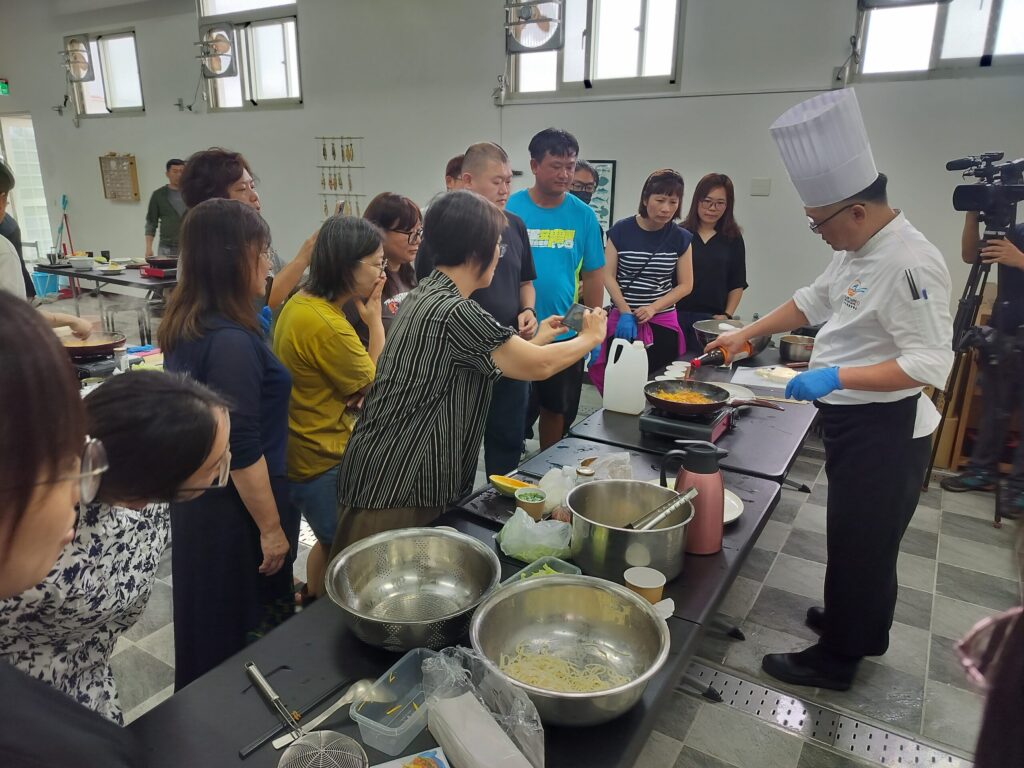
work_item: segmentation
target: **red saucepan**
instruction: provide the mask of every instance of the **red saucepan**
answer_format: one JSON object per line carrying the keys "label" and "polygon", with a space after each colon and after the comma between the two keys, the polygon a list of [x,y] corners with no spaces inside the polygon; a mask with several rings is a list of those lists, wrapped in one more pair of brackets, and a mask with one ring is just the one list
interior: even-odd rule
{"label": "red saucepan", "polygon": [[[649,382],[644,389],[646,399],[654,407],[667,412],[680,415],[695,415],[711,413],[728,406],[746,405],[770,408],[776,410],[785,410],[774,402],[758,399],[733,399],[731,394],[724,388],[706,382],[683,380]],[[662,395],[685,392],[695,393],[706,397],[710,402],[692,403],[685,403],[667,399]]]}
{"label": "red saucepan", "polygon": [[86,339],[79,339],[73,336],[66,337],[61,340],[63,345],[67,350],[72,360],[95,357],[112,353],[114,349],[126,343],[126,335],[116,332],[94,332]]}

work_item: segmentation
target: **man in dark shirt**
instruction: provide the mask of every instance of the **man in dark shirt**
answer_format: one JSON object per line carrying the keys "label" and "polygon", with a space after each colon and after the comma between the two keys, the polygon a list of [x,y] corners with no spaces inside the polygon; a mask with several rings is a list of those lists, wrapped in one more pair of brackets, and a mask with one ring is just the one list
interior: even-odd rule
{"label": "man in dark shirt", "polygon": [[[525,339],[531,339],[537,330],[534,286],[535,272],[529,240],[523,220],[506,210],[509,223],[501,237],[501,256],[490,285],[473,293],[472,298],[497,320],[500,325],[511,328]],[[506,474],[518,467],[524,437],[526,412],[530,389],[530,383],[502,377],[495,385],[487,418],[484,437],[486,474]],[[462,158],[461,187],[477,193],[504,210],[510,191],[512,174],[507,155],[501,147],[488,141],[471,145]],[[427,246],[421,246],[416,262],[418,279],[422,280],[433,270],[434,259]]]}
{"label": "man in dark shirt", "polygon": [[15,186],[14,174],[7,165],[0,161],[0,236],[11,242],[18,256],[25,285],[26,296],[30,300],[36,296],[33,283],[24,262],[20,227],[14,218],[6,211],[10,192]]}
{"label": "man in dark shirt", "polygon": [[179,251],[178,236],[180,225],[186,209],[179,186],[185,163],[182,159],[172,158],[165,164],[165,172],[169,183],[152,192],[147,211],[145,229],[145,258],[153,258],[153,242],[159,226],[160,233],[157,254],[161,256],[177,256]]}
{"label": "man in dark shirt", "polygon": [[[957,476],[944,479],[939,485],[950,492],[995,491],[999,485],[999,462],[1015,409],[1019,416],[1024,413],[1024,224],[1019,224],[1008,232],[1006,238],[987,241],[979,252],[983,263],[997,265],[997,294],[990,323],[995,332],[995,348],[979,352],[979,371],[982,394],[982,411],[979,431],[966,470]],[[1024,515],[1024,441],[1020,441],[1014,455],[1012,469],[998,493],[999,512],[1002,517],[1018,518]],[[967,212],[962,237],[962,260],[972,265],[978,256],[978,218],[976,213]]]}

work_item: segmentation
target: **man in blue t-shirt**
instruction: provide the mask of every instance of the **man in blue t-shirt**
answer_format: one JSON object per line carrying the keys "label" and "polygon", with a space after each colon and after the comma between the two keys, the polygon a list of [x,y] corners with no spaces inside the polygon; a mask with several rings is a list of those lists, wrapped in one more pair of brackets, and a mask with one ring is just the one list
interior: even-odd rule
{"label": "man in blue t-shirt", "polygon": [[[568,192],[573,179],[579,144],[571,134],[561,129],[548,128],[535,135],[529,145],[531,171],[535,177],[534,186],[511,195],[505,207],[524,221],[528,233],[536,271],[535,287],[537,316],[542,318],[565,314],[573,303],[582,303],[590,307],[601,307],[604,292],[603,275],[604,257],[600,226],[593,209]],[[583,374],[583,360],[549,379],[534,384],[531,399],[540,415],[540,445],[546,449],[562,438],[570,426],[569,419],[578,405]],[[582,301],[579,295],[579,277],[582,277]]]}
{"label": "man in blue t-shirt", "polygon": [[954,492],[999,490],[997,500],[1000,516],[1015,519],[1024,516],[1024,441],[1020,441],[1014,453],[1011,472],[1000,482],[999,466],[1014,412],[1024,416],[1024,349],[1024,268],[1024,224],[1018,224],[1003,238],[988,241],[978,250],[978,214],[967,212],[962,237],[962,260],[972,265],[979,256],[984,264],[997,264],[997,294],[990,323],[996,332],[994,349],[979,352],[978,356],[982,401],[980,428],[966,469],[959,475],[943,479],[940,484],[943,489]]}

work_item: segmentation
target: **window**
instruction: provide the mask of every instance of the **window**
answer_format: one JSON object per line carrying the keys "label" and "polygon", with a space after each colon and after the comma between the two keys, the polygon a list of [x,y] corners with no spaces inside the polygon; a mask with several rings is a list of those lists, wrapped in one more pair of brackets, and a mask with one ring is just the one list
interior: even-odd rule
{"label": "window", "polygon": [[73,85],[76,111],[79,116],[92,115],[106,115],[118,112],[138,112],[144,110],[142,91],[135,36],[133,31],[94,35],[82,34],[65,37],[64,57],[69,80]]}
{"label": "window", "polygon": [[21,227],[23,244],[33,243],[38,245],[35,250],[23,252],[26,260],[30,261],[44,255],[53,242],[46,196],[43,185],[32,121],[28,116],[6,116],[0,116],[0,159],[10,166],[15,175],[17,183],[9,198],[11,213]]}
{"label": "window", "polygon": [[203,71],[207,78],[211,105],[216,109],[239,109],[273,105],[301,103],[301,94],[296,7],[295,0],[200,0],[200,38],[203,43]]}
{"label": "window", "polygon": [[561,50],[509,54],[513,93],[520,94],[555,93],[569,95],[645,90],[666,90],[674,82],[678,56],[680,0],[565,0],[565,44]]}
{"label": "window", "polygon": [[862,77],[898,73],[926,73],[930,71],[985,67],[1024,63],[1024,0],[952,0],[948,4],[912,6],[865,11],[862,22],[863,42],[859,73]]}

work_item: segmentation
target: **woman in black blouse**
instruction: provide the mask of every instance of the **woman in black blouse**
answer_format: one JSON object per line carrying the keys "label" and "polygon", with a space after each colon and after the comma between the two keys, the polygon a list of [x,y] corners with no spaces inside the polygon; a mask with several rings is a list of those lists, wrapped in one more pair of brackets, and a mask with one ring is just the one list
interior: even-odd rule
{"label": "woman in black blouse", "polygon": [[294,607],[291,567],[297,545],[299,517],[289,504],[285,457],[291,376],[263,341],[254,301],[263,294],[270,242],[270,230],[254,208],[236,200],[210,199],[188,210],[181,227],[181,278],[169,302],[158,336],[168,370],[187,374],[223,395],[230,404],[231,481],[225,489],[208,493],[195,501],[171,504],[172,566],[174,593],[175,685],[180,689],[290,616]]}
{"label": "woman in black blouse", "polygon": [[677,304],[679,321],[686,338],[688,353],[698,354],[702,352],[692,327],[694,322],[715,318],[720,319],[733,318],[746,287],[745,244],[739,227],[734,218],[734,185],[726,174],[711,173],[704,176],[696,185],[688,214],[681,226],[692,233],[693,290]]}
{"label": "woman in black blouse", "polygon": [[493,384],[502,375],[523,381],[542,380],[574,364],[604,339],[606,319],[604,310],[587,310],[582,332],[571,340],[543,347],[566,330],[558,317],[546,319],[531,342],[502,326],[468,296],[489,285],[500,257],[500,235],[508,223],[502,211],[475,192],[459,191],[442,195],[428,209],[425,224],[425,242],[435,256],[435,268],[407,298],[391,326],[365,406],[342,459],[339,488],[339,518],[331,557],[353,542],[381,531],[428,524],[450,503],[471,489]]}

